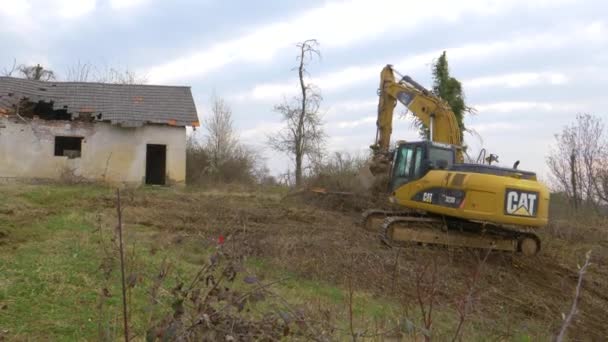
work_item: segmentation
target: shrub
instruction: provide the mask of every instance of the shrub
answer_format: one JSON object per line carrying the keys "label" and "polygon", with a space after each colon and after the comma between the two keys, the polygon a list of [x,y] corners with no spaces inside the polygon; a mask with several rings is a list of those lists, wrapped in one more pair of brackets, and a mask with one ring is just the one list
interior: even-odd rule
{"label": "shrub", "polygon": [[348,153],[335,152],[332,156],[314,165],[307,180],[309,186],[326,188],[328,190],[350,192],[361,192],[364,190],[362,185],[358,178],[361,168],[365,167],[368,159],[359,155],[352,155]]}

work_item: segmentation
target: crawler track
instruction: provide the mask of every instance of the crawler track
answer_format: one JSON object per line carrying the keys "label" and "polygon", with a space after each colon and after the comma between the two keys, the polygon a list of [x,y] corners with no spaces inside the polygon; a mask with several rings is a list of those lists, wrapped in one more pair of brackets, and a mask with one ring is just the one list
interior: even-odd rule
{"label": "crawler track", "polygon": [[500,226],[489,223],[469,221],[446,217],[427,215],[421,212],[409,211],[397,211],[369,210],[364,213],[362,224],[366,230],[378,232],[382,241],[390,246],[401,245],[405,242],[409,242],[481,249],[490,249],[515,252],[529,256],[537,254],[541,246],[540,239],[534,234],[521,228],[513,226]]}

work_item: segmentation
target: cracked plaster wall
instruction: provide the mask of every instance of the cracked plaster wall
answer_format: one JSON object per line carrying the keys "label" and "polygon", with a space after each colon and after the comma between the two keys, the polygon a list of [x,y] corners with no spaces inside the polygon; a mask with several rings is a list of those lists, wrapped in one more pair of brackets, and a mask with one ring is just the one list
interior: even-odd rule
{"label": "cracked plaster wall", "polygon": [[[146,144],[161,144],[167,146],[166,174],[168,184],[185,184],[186,150],[186,128],[161,125],[146,125],[136,128],[125,128],[103,122],[92,123],[73,121],[48,121],[37,119],[23,121],[16,117],[0,115],[0,178],[29,178],[60,179],[67,169],[76,176],[90,180],[120,183],[143,184],[145,180],[146,156]],[[81,157],[72,159],[62,156],[54,156],[55,136],[74,136],[83,137]]]}

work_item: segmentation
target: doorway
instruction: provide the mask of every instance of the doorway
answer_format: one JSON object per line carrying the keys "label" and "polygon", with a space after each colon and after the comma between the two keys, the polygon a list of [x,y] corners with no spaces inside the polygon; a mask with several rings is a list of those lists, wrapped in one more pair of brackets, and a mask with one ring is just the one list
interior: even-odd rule
{"label": "doorway", "polygon": [[165,185],[166,169],[166,145],[147,144],[146,151],[146,174],[145,183],[151,185]]}

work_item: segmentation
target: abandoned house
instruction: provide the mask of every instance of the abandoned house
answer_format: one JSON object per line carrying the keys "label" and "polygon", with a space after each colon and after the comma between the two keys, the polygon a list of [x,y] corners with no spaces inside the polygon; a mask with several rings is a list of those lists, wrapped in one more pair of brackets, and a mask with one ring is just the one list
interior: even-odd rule
{"label": "abandoned house", "polygon": [[45,82],[5,77],[0,77],[0,178],[59,179],[66,177],[116,183],[143,184],[185,184],[187,126],[198,127],[198,118],[190,87],[64,82]]}

